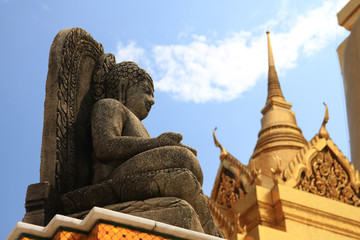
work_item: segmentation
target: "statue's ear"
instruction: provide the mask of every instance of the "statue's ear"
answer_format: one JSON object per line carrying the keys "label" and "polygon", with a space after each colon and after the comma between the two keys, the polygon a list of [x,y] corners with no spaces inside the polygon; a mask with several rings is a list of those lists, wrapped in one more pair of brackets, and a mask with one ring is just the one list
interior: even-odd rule
{"label": "statue's ear", "polygon": [[119,90],[120,94],[119,98],[121,102],[125,105],[126,103],[127,95],[126,97],[127,93],[127,87],[128,87],[125,79],[121,79],[120,82],[120,87],[119,85],[120,92]]}

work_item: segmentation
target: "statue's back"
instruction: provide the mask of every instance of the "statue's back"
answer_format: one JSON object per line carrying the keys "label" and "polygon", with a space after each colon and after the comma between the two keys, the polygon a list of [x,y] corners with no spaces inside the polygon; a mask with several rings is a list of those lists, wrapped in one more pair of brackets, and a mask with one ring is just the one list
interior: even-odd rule
{"label": "statue's back", "polygon": [[73,28],[60,31],[55,38],[51,47],[49,59],[49,69],[47,77],[43,135],[41,157],[40,182],[49,181],[51,186],[54,187],[59,194],[65,193],[80,187],[88,185],[90,180],[91,154],[92,150],[90,126],[90,121],[91,109],[93,104],[92,91],[95,84],[91,82],[93,73],[100,57],[103,53],[103,48],[101,44],[96,42],[86,31],[78,28]]}

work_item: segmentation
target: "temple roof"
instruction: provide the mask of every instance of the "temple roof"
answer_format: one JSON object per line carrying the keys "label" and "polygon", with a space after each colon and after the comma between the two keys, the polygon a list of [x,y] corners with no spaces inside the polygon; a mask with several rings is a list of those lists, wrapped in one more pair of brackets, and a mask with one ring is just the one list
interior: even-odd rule
{"label": "temple roof", "polygon": [[[325,103],[325,116],[318,133],[307,143],[295,119],[295,114],[291,109],[291,104],[286,101],[282,92],[276,71],[270,39],[269,32],[267,32],[269,61],[268,94],[265,106],[262,111],[261,129],[258,135],[258,140],[248,165],[244,165],[232,155],[220,144],[215,135],[215,129],[213,134],[215,145],[220,148],[220,166],[215,181],[211,196],[208,200],[213,217],[226,238],[245,237],[259,224],[285,230],[284,221],[280,221],[275,217],[264,214],[263,221],[259,221],[263,213],[276,213],[279,205],[273,202],[267,205],[261,202],[265,199],[274,199],[266,197],[260,192],[271,191],[278,192],[280,188],[292,188],[357,207],[360,207],[360,174],[332,141],[326,127],[329,117],[328,108]],[[263,212],[255,217],[253,211],[257,207]],[[291,192],[291,200],[295,201],[297,197],[292,197],[295,192]],[[260,209],[262,204],[266,207],[266,211]],[[256,202],[254,206],[248,203],[252,201]],[[269,211],[270,204],[274,209]]]}

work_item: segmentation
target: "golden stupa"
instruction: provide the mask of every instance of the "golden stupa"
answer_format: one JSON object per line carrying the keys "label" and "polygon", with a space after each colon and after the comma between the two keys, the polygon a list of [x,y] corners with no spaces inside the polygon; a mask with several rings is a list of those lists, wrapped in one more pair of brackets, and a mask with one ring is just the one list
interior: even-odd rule
{"label": "golden stupa", "polygon": [[310,141],[306,140],[296,122],[295,114],[291,109],[291,104],[286,101],[282,92],[275,67],[269,32],[267,31],[269,64],[268,85],[268,94],[265,106],[262,110],[261,128],[255,148],[248,165],[244,165],[234,157],[219,143],[214,134],[215,145],[221,149],[220,158],[220,165],[209,202],[214,218],[227,239],[262,240],[269,239],[360,239],[360,183],[360,177],[359,173],[333,142],[325,127],[329,118],[328,109],[325,104],[325,117],[319,131]]}

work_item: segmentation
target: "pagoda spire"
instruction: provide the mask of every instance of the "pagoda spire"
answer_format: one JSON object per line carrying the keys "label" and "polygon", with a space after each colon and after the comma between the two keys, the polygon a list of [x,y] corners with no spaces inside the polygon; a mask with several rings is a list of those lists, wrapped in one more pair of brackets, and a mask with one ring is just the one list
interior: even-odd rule
{"label": "pagoda spire", "polygon": [[265,106],[261,112],[263,116],[261,120],[261,130],[259,131],[258,138],[254,151],[250,159],[250,164],[256,168],[252,170],[259,171],[260,169],[263,177],[262,185],[270,188],[274,185],[273,178],[273,173],[272,169],[278,171],[289,163],[300,149],[304,147],[307,142],[302,134],[301,130],[296,123],[295,114],[291,109],[291,104],[286,102],[280,87],[280,85],[275,67],[273,53],[270,38],[269,31],[267,31],[269,68],[268,79],[268,94]]}
{"label": "pagoda spire", "polygon": [[265,33],[267,34],[268,50],[268,63],[269,67],[268,76],[268,92],[267,103],[271,98],[275,97],[279,97],[285,100],[283,96],[275,67],[271,42],[270,37],[270,32],[268,31]]}

